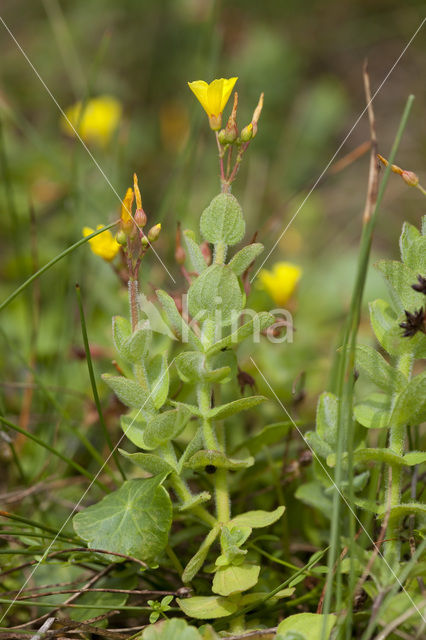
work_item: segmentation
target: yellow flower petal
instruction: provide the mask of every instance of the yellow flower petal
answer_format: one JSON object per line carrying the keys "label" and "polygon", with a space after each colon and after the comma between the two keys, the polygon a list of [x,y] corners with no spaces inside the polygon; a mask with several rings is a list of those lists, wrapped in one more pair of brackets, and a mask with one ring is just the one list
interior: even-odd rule
{"label": "yellow flower petal", "polygon": [[208,84],[204,81],[195,81],[191,82],[187,82],[189,87],[201,104],[207,113],[209,114],[208,102],[207,97]]}
{"label": "yellow flower petal", "polygon": [[302,269],[298,266],[294,264],[286,262],[278,262],[273,266],[272,271],[262,269],[259,275],[259,283],[261,288],[265,289],[277,305],[283,307],[288,301],[294,293],[302,274]]}
{"label": "yellow flower petal", "polygon": [[238,78],[235,77],[228,79],[221,78],[213,80],[209,85],[204,81],[199,81],[189,82],[188,85],[195,95],[205,110],[209,117],[217,117],[222,114],[223,111],[230,96],[234,86]]}
{"label": "yellow flower petal", "polygon": [[[106,230],[106,231],[89,240],[89,242],[92,252],[107,261],[112,261],[120,249],[120,246],[110,231],[111,230]],[[94,232],[92,228],[85,226],[83,229],[83,236],[86,237]],[[104,228],[104,225],[101,224],[97,226],[97,230]]]}
{"label": "yellow flower petal", "polygon": [[131,214],[132,210],[132,206],[134,195],[133,190],[129,187],[126,192],[126,194],[122,202],[121,209],[121,219],[123,223],[127,223],[133,220]]}

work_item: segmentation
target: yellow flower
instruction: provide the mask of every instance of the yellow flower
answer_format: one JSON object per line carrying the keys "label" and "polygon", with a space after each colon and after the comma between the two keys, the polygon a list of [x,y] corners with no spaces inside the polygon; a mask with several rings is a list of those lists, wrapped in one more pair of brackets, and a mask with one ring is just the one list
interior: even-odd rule
{"label": "yellow flower", "polygon": [[218,130],[221,128],[222,120],[222,113],[230,96],[234,86],[238,78],[234,77],[229,79],[222,78],[213,80],[210,84],[200,80],[187,83],[189,87],[195,95],[208,115],[211,129]]}
{"label": "yellow flower", "polygon": [[122,113],[122,107],[120,102],[115,97],[104,95],[90,100],[84,105],[83,112],[81,116],[82,103],[78,102],[68,108],[65,113],[66,117],[62,116],[61,127],[66,134],[75,137],[75,130],[77,130],[82,139],[87,142],[93,142],[102,147],[106,146],[110,140],[119,123]]}
{"label": "yellow flower", "polygon": [[276,304],[283,307],[294,293],[302,274],[302,269],[297,265],[287,262],[279,262],[273,265],[272,271],[262,269],[259,274],[260,286],[267,291]]}
{"label": "yellow flower", "polygon": [[[112,261],[120,249],[120,245],[109,230],[108,230],[100,234],[89,240],[90,247],[93,252],[107,261]],[[86,237],[94,232],[94,229],[87,227],[83,227],[83,236]],[[97,226],[97,230],[101,229],[105,226],[101,224]]]}
{"label": "yellow flower", "polygon": [[126,194],[122,202],[121,209],[121,220],[125,225],[132,222],[132,205],[134,197],[133,189],[129,187],[126,192]]}

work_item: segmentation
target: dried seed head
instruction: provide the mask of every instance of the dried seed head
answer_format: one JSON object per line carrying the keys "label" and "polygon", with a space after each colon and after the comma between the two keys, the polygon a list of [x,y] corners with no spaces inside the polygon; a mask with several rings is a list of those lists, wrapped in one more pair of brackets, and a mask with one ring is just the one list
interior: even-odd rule
{"label": "dried seed head", "polygon": [[413,337],[419,331],[426,333],[426,322],[425,311],[422,306],[420,309],[412,313],[405,310],[406,321],[401,323],[399,325],[403,330],[403,337]]}

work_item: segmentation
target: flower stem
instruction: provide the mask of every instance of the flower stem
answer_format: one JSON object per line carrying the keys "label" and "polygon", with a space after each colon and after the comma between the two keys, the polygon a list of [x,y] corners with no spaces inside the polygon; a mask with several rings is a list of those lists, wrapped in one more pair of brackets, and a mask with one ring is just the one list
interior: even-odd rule
{"label": "flower stem", "polygon": [[132,330],[135,331],[138,323],[138,306],[137,302],[138,286],[138,280],[134,276],[130,276],[128,283],[129,297],[130,310]]}
{"label": "flower stem", "polygon": [[[224,443],[219,442],[216,431],[211,420],[207,416],[211,406],[211,397],[212,385],[208,382],[202,382],[198,385],[197,392],[197,396],[199,408],[204,416],[202,427],[204,444],[207,449],[219,451],[225,453],[225,448]],[[224,523],[230,521],[230,503],[228,483],[228,473],[226,469],[217,469],[214,475],[214,480],[216,511],[218,521]],[[202,339],[205,349],[214,344],[216,327],[214,322],[208,320],[204,322]],[[205,357],[205,368],[209,369],[209,359],[207,355]]]}

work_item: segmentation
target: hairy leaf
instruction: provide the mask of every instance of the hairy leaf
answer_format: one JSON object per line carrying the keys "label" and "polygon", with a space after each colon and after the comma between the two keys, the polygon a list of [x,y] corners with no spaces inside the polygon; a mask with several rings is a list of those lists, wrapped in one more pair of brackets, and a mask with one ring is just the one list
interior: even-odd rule
{"label": "hairy leaf", "polygon": [[213,408],[208,411],[207,417],[214,420],[220,420],[226,418],[235,414],[255,407],[266,399],[264,396],[250,396],[252,397],[242,398],[220,406]]}
{"label": "hairy leaf", "polygon": [[398,395],[390,420],[392,425],[402,425],[407,424],[416,425],[422,422],[426,419],[426,372],[423,372],[412,379],[408,384]]}
{"label": "hairy leaf", "polygon": [[337,427],[338,405],[337,397],[333,394],[328,392],[324,392],[320,396],[318,401],[316,417],[316,431],[322,440],[330,445],[334,446],[337,438]]}
{"label": "hairy leaf", "polygon": [[127,406],[131,408],[135,408],[147,411],[154,409],[153,401],[148,391],[143,389],[138,382],[126,378],[122,376],[114,376],[110,374],[103,374],[102,378],[106,384],[110,387],[121,401]]}
{"label": "hairy leaf", "polygon": [[159,301],[166,315],[174,334],[183,342],[188,342],[192,348],[201,351],[203,350],[203,346],[200,340],[193,330],[183,319],[177,308],[173,298],[163,290],[157,290],[156,293]]}
{"label": "hairy leaf", "polygon": [[228,265],[237,276],[243,275],[243,273],[263,250],[264,248],[261,243],[253,243],[246,246],[234,255],[232,259],[229,261]]}
{"label": "hairy leaf", "polygon": [[405,309],[412,310],[423,303],[422,295],[411,288],[411,285],[415,283],[417,279],[417,273],[401,262],[389,260],[381,260],[375,266],[381,271],[385,278],[389,288],[392,299],[396,307],[401,311]]}
{"label": "hairy leaf", "polygon": [[240,327],[231,332],[229,335],[217,342],[208,349],[207,353],[210,354],[220,351],[225,348],[235,345],[250,337],[254,337],[258,341],[262,331],[272,325],[276,321],[273,315],[267,312],[261,312],[256,314],[247,322]]}
{"label": "hairy leaf", "polygon": [[223,242],[229,245],[237,244],[243,238],[245,231],[245,224],[241,208],[237,200],[233,195],[221,193],[213,199],[208,207],[203,211],[200,221],[200,229],[205,241],[215,244],[219,242]]}
{"label": "hairy leaf", "polygon": [[191,582],[203,565],[207,556],[209,550],[219,534],[220,527],[216,525],[208,534],[202,543],[196,554],[193,556],[187,564],[182,575],[182,581],[185,583]]}
{"label": "hairy leaf", "polygon": [[237,277],[229,267],[217,264],[213,264],[208,267],[191,285],[188,292],[188,306],[191,316],[199,321],[203,321],[207,318],[213,319],[218,326],[227,326],[236,321],[244,305],[244,296],[241,290]]}
{"label": "hairy leaf", "polygon": [[148,423],[145,428],[143,436],[143,440],[148,449],[154,449],[168,442],[180,434],[186,425],[191,415],[189,410],[181,403],[177,408],[157,414]]}
{"label": "hairy leaf", "polygon": [[153,454],[141,453],[129,453],[119,448],[118,451],[129,460],[144,471],[154,476],[160,474],[169,473],[175,470],[174,467],[159,456]]}
{"label": "hairy leaf", "polygon": [[201,469],[209,465],[213,465],[214,467],[235,470],[247,468],[254,464],[254,458],[250,457],[246,459],[233,459],[228,457],[222,452],[214,450],[206,450],[202,449],[197,452],[186,462],[185,466],[194,470]]}
{"label": "hairy leaf", "polygon": [[365,373],[371,381],[385,391],[390,392],[396,389],[400,389],[407,384],[407,380],[403,374],[397,369],[393,367],[374,349],[365,345],[357,345],[355,353],[355,363],[356,367]]}
{"label": "hairy leaf", "polygon": [[280,518],[281,518],[285,510],[285,506],[280,506],[271,512],[260,510],[251,511],[238,515],[231,520],[228,525],[230,527],[239,526],[247,526],[253,528],[260,528],[268,526],[274,523]]}
{"label": "hairy leaf", "polygon": [[384,394],[378,393],[373,393],[366,398],[354,407],[354,415],[356,420],[362,425],[367,428],[387,428],[390,423],[390,409],[391,397]]}
{"label": "hairy leaf", "polygon": [[197,274],[201,274],[207,267],[204,257],[200,248],[193,238],[191,231],[185,229],[183,237],[190,260],[192,266],[192,270],[196,272]]}

